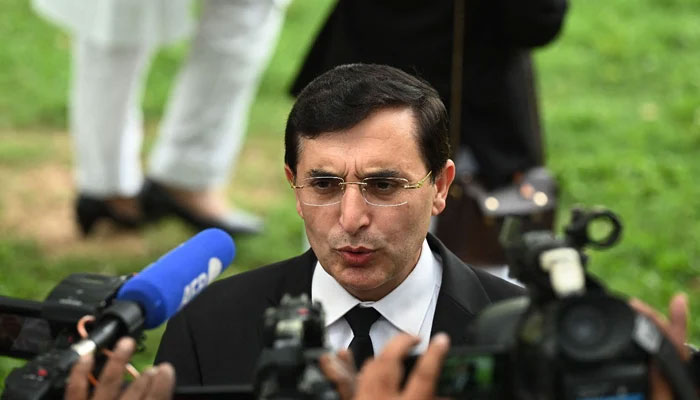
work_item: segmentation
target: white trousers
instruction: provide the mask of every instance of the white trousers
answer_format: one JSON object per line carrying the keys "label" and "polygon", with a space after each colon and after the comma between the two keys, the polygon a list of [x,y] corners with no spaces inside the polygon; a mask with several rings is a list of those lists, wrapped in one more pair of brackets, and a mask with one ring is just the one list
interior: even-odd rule
{"label": "white trousers", "polygon": [[[194,190],[207,188],[225,183],[240,151],[247,124],[248,112],[255,95],[261,75],[277,38],[284,15],[286,2],[270,0],[207,0],[202,2],[201,15],[188,57],[180,68],[148,165],[148,176],[160,182]],[[142,126],[141,97],[148,65],[156,49],[149,45],[102,45],[78,36],[74,42],[73,70],[70,105],[70,126],[75,146],[78,190],[82,193],[100,197],[111,196],[133,196],[140,190],[143,180],[140,157],[143,130]]]}

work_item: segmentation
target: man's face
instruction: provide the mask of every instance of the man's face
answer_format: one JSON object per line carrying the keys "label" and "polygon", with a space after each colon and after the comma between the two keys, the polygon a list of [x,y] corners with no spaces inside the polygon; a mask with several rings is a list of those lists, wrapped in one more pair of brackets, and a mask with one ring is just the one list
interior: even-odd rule
{"label": "man's face", "polygon": [[[438,215],[444,208],[447,191],[454,176],[454,164],[449,160],[433,184],[429,177],[421,188],[408,190],[406,204],[390,207],[375,206],[365,202],[359,185],[347,185],[339,203],[326,206],[315,206],[304,204],[297,193],[297,211],[304,221],[309,242],[324,269],[349,292],[361,300],[379,300],[398,286],[414,268],[420,255],[422,243],[427,233],[431,215]],[[324,133],[314,139],[301,139],[297,169],[296,184],[302,184],[304,179],[319,175],[341,177],[347,182],[356,182],[368,177],[393,175],[414,183],[426,176],[428,170],[421,156],[415,132],[416,126],[411,108],[395,108],[377,111],[351,129],[339,132]],[[285,172],[289,181],[295,180],[291,170],[287,165]]]}

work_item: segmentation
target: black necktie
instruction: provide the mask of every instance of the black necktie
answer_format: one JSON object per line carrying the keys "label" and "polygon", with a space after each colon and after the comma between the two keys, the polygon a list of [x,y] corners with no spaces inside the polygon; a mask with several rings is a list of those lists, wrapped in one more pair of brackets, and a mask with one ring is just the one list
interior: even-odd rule
{"label": "black necktie", "polygon": [[358,305],[346,313],[344,317],[349,324],[353,332],[354,336],[349,346],[353,354],[356,367],[359,370],[366,359],[373,356],[373,347],[371,339],[369,335],[369,331],[374,322],[381,316],[373,307],[363,308]]}

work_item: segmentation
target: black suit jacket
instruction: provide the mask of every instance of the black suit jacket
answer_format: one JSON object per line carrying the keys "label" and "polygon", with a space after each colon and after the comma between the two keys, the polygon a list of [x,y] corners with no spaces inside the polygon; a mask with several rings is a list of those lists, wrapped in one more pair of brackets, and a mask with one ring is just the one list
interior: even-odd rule
{"label": "black suit jacket", "polygon": [[[310,295],[312,277],[317,258],[310,250],[297,257],[217,281],[170,321],[164,334],[156,358],[156,363],[167,361],[173,364],[176,370],[178,386],[187,385],[223,385],[252,383],[255,365],[262,350],[262,315],[268,307],[279,305],[282,295],[287,293],[297,296],[303,293]],[[433,252],[441,258],[443,269],[443,278],[434,316],[432,332],[447,332],[455,345],[464,344],[467,323],[484,307],[494,302],[524,293],[523,289],[482,271],[471,268],[463,263],[436,238],[429,234],[428,242]]]}

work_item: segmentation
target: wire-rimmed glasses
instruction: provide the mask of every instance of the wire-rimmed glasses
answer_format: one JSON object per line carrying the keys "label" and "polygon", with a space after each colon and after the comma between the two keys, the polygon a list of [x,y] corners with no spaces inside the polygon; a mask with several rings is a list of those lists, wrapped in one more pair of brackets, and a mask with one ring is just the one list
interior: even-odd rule
{"label": "wire-rimmed glasses", "polygon": [[404,205],[408,202],[409,190],[421,188],[433,171],[429,171],[427,175],[417,182],[411,184],[407,179],[395,177],[368,177],[356,182],[346,182],[343,178],[332,176],[326,176],[312,177],[302,180],[300,185],[291,184],[292,188],[298,191],[300,202],[310,206],[328,206],[340,203],[344,192],[347,185],[358,185],[365,202],[373,206],[386,207],[392,207]]}

